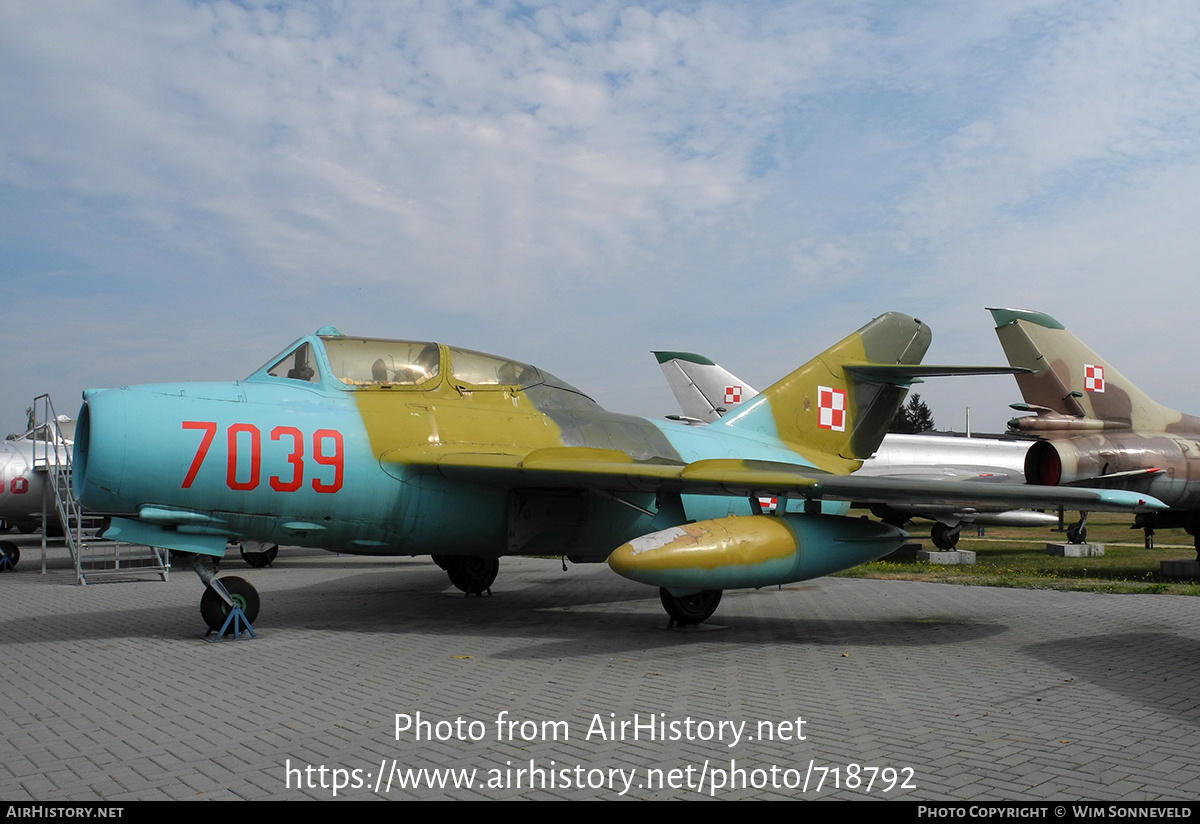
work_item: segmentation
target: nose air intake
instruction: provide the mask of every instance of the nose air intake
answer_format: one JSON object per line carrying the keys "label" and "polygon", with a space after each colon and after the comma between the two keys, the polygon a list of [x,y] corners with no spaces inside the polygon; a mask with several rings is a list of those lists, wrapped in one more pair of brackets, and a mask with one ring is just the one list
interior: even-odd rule
{"label": "nose air intake", "polygon": [[72,463],[72,485],[75,496],[85,508],[94,512],[111,513],[120,511],[118,500],[125,459],[126,430],[124,400],[120,389],[85,393],[85,399],[78,416]]}
{"label": "nose air intake", "polygon": [[90,433],[90,412],[88,403],[85,401],[81,407],[77,417],[75,438],[72,457],[72,489],[75,496],[79,497],[85,484]]}

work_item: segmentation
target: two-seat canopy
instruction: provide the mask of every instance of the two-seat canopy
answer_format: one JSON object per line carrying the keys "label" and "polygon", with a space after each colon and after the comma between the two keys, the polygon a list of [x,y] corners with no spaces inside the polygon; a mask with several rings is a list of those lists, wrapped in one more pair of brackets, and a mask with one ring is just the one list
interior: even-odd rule
{"label": "two-seat canopy", "polygon": [[287,353],[255,374],[319,384],[326,373],[344,387],[357,389],[373,387],[435,389],[445,380],[457,387],[468,389],[508,388],[522,390],[541,384],[587,397],[575,387],[529,364],[480,352],[423,341],[406,341],[319,334],[298,342]]}

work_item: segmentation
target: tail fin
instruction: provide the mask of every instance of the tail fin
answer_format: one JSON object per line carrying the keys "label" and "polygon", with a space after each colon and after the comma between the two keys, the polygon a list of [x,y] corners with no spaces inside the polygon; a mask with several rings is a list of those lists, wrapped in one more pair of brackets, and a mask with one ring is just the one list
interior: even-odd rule
{"label": "tail fin", "polygon": [[1015,376],[1026,405],[1015,408],[1036,411],[1038,416],[1018,418],[1009,423],[1022,431],[1041,432],[1062,430],[1121,429],[1150,432],[1184,429],[1195,430],[1200,421],[1158,404],[1049,315],[1028,310],[992,308],[991,313],[996,324],[996,332],[1010,365],[1031,369],[1030,373]]}
{"label": "tail fin", "polygon": [[707,423],[711,423],[759,393],[754,388],[708,358],[694,353],[656,350],[654,354],[685,416]]}
{"label": "tail fin", "polygon": [[904,399],[909,385],[919,381],[922,374],[946,374],[937,367],[918,366],[933,337],[928,327],[919,320],[897,313],[888,313],[878,317],[712,425],[757,432],[777,438],[821,469],[842,474],[858,468],[877,448]]}

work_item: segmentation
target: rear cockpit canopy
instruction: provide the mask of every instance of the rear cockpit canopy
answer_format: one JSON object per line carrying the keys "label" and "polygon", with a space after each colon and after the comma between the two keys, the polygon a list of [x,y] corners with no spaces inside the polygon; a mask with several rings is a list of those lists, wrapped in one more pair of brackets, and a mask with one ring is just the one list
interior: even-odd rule
{"label": "rear cockpit canopy", "polygon": [[436,385],[440,370],[441,355],[437,344],[430,342],[398,341],[342,337],[321,338],[334,377],[342,383],[350,387],[394,386],[431,388]]}

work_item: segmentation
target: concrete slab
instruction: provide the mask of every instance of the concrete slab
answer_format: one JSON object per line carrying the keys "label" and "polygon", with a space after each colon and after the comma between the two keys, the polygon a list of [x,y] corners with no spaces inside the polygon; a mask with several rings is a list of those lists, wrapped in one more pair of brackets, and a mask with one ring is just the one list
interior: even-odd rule
{"label": "concrete slab", "polygon": [[1160,562],[1160,566],[1161,574],[1168,578],[1189,579],[1196,579],[1200,578],[1200,561],[1193,559],[1179,559],[1181,560],[1164,561]]}
{"label": "concrete slab", "polygon": [[918,541],[909,541],[893,552],[881,559],[887,561],[897,563],[911,562],[916,560],[918,553],[923,551],[922,544]]}
{"label": "concrete slab", "polygon": [[1046,553],[1051,556],[1060,557],[1099,557],[1104,555],[1105,545],[1096,543],[1088,543],[1078,544],[1055,542],[1048,542],[1046,546]]}
{"label": "concrete slab", "polygon": [[917,560],[925,562],[943,565],[974,565],[976,561],[976,552],[969,550],[936,550],[926,551],[917,552]]}
{"label": "concrete slab", "polygon": [[[1099,595],[828,578],[784,588],[728,592],[712,623],[723,631],[671,632],[653,590],[623,580],[601,566],[561,570],[558,561],[505,559],[492,597],[463,599],[427,559],[367,559],[285,548],[271,569],[253,569],[231,558],[222,571],[249,579],[263,595],[258,640],[210,645],[202,640],[198,580],[178,568],[169,581],[74,586],[64,558],[44,577],[34,564],[0,575],[0,797],[7,801],[194,799],[431,799],[797,798],[943,800],[1191,800],[1199,790],[1200,599],[1163,595]],[[951,702],[924,701],[932,689],[955,697]]]}

